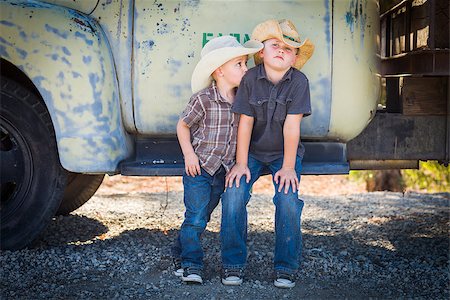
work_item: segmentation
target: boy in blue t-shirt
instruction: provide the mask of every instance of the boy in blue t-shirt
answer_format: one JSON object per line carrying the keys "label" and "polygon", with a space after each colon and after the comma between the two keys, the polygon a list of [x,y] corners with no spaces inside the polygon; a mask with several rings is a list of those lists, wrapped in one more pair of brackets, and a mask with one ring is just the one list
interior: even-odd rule
{"label": "boy in blue t-shirt", "polygon": [[222,197],[222,223],[221,227],[222,259],[224,271],[222,283],[226,285],[238,285],[242,283],[242,275],[246,262],[247,215],[246,206],[250,198],[250,191],[253,184],[266,169],[272,174],[275,191],[273,201],[276,207],[275,218],[275,246],[274,267],[276,274],[274,285],[281,288],[290,288],[295,286],[295,273],[298,268],[302,245],[300,222],[303,205],[303,201],[297,198],[304,148],[300,141],[300,124],[303,117],[311,114],[309,85],[307,77],[299,70],[313,53],[314,45],[308,40],[302,42],[294,25],[288,20],[269,20],[256,26],[251,38],[263,42],[264,48],[254,56],[257,66],[248,71],[242,80],[233,105],[233,112],[240,114],[237,141],[236,164],[226,176],[226,190]]}

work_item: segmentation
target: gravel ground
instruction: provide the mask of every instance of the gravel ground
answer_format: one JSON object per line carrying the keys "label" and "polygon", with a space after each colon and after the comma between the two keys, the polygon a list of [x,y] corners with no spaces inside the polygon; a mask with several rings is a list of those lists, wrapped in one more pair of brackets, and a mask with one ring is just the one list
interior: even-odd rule
{"label": "gravel ground", "polygon": [[183,217],[182,192],[176,191],[154,193],[101,191],[82,207],[68,216],[56,217],[37,243],[29,249],[14,252],[0,251],[1,299],[189,299],[293,299],[368,298],[389,299],[396,298],[449,299],[449,208],[450,194],[398,193],[381,192],[340,195],[302,195],[305,205],[302,224],[304,249],[301,269],[298,273],[296,287],[290,290],[276,289],[272,283],[272,266],[274,239],[273,230],[274,207],[269,193],[255,192],[249,205],[249,257],[243,285],[239,287],[225,287],[220,282],[220,248],[219,244],[220,208],[216,209],[203,237],[205,253],[205,283],[200,286],[185,285],[172,274],[170,246],[176,236]]}

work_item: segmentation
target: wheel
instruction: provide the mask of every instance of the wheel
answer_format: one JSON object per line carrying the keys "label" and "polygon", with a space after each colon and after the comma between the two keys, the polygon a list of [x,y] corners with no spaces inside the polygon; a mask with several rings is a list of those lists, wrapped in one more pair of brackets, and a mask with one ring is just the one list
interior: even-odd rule
{"label": "wheel", "polygon": [[100,186],[103,180],[104,175],[92,175],[75,173],[69,172],[67,181],[67,185],[64,194],[63,199],[56,214],[59,215],[66,215],[80,207],[90,199],[95,193]]}
{"label": "wheel", "polygon": [[2,249],[15,250],[25,247],[38,237],[41,232],[51,220],[60,204],[65,187],[67,174],[60,164],[55,140],[55,136],[49,113],[38,97],[19,84],[2,76],[0,82],[0,188],[1,192],[0,213],[1,232],[0,237]]}

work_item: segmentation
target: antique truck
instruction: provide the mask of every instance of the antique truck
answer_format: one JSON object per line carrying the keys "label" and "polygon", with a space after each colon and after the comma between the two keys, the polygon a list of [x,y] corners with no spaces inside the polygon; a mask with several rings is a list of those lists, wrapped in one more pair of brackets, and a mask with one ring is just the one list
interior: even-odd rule
{"label": "antique truck", "polygon": [[[211,38],[222,35],[231,35],[241,42],[248,40],[255,25],[266,19],[291,19],[305,38],[311,39],[316,46],[315,54],[302,70],[310,80],[313,114],[302,122],[302,142],[306,145],[303,174],[346,174],[352,169],[417,168],[419,160],[449,161],[448,84],[449,78],[448,1],[390,1],[380,13],[378,1],[347,0],[301,1],[265,1],[59,0],[1,0],[0,5],[0,94],[1,248],[14,250],[30,245],[56,214],[68,214],[84,203],[95,193],[105,174],[120,174],[134,176],[177,176],[183,173],[183,158],[176,139],[176,121],[191,95],[190,77],[202,47]],[[387,102],[379,104],[383,81],[386,85]],[[447,17],[435,17],[447,8]]]}

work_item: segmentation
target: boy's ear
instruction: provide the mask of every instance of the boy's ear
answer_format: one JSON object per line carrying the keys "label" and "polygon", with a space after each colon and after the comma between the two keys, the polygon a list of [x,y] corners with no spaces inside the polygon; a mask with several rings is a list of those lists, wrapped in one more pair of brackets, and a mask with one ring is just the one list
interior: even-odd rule
{"label": "boy's ear", "polygon": [[222,77],[223,75],[223,73],[221,67],[218,67],[212,74],[213,78],[216,79],[219,77]]}
{"label": "boy's ear", "polygon": [[263,58],[264,55],[263,52],[264,49],[262,49],[258,52],[258,56],[261,58]]}

